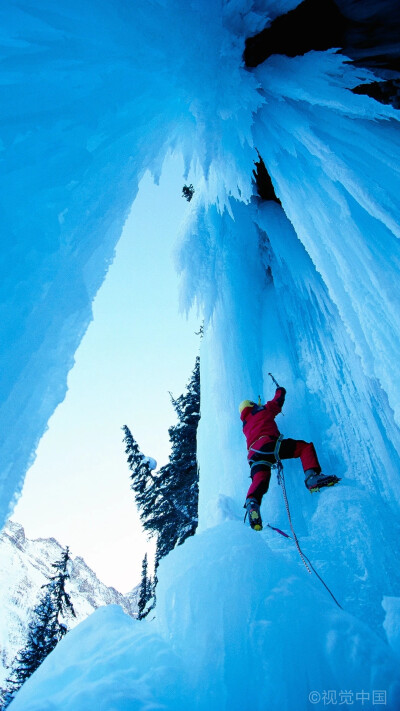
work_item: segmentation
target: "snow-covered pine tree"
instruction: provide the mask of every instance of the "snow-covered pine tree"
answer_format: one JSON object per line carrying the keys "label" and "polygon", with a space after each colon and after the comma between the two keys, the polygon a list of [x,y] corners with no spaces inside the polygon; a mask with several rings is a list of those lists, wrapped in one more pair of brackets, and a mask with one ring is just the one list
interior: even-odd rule
{"label": "snow-covered pine tree", "polygon": [[44,596],[33,610],[32,619],[29,625],[27,641],[25,647],[19,652],[12,665],[12,671],[7,681],[8,685],[5,691],[5,701],[2,708],[6,708],[18,690],[40,665],[47,656],[54,648],[58,641],[55,626],[55,618],[53,604],[49,593],[47,591]]}
{"label": "snow-covered pine tree", "polygon": [[198,473],[196,452],[197,448],[197,428],[200,417],[200,360],[197,356],[194,369],[185,393],[175,399],[171,394],[171,400],[178,417],[178,423],[168,429],[172,447],[169,462],[158,471],[156,483],[149,489],[149,500],[152,496],[153,510],[151,524],[158,532],[156,562],[167,555],[175,546],[183,543],[186,538],[194,534],[198,521]]}
{"label": "snow-covered pine tree", "polygon": [[131,487],[134,492],[136,501],[143,526],[150,536],[157,535],[159,540],[162,529],[164,529],[164,536],[170,537],[166,529],[176,529],[179,510],[177,504],[168,498],[168,494],[164,482],[165,469],[170,465],[163,467],[157,472],[153,471],[149,463],[150,458],[146,457],[140,450],[128,427],[124,424],[123,429],[125,433],[124,440],[128,463],[131,470]]}
{"label": "snow-covered pine tree", "polygon": [[50,582],[42,587],[49,592],[48,593],[52,602],[55,616],[56,633],[59,641],[67,632],[67,626],[61,622],[61,618],[67,617],[69,614],[75,617],[75,611],[69,595],[65,588],[66,581],[69,579],[68,565],[70,561],[69,546],[63,552],[61,558],[51,565],[57,573],[53,576],[49,578]]}
{"label": "snow-covered pine tree", "polygon": [[157,472],[153,471],[149,463],[150,459],[142,454],[128,427],[124,426],[126,450],[131,476],[133,489],[143,525],[150,535],[157,534],[157,561],[195,532],[198,521],[198,474],[196,452],[196,444],[197,428],[200,417],[200,360],[197,356],[192,375],[185,393],[176,399],[171,394],[171,400],[178,417],[178,423],[169,429],[169,433],[172,449],[168,463]]}
{"label": "snow-covered pine tree", "polygon": [[123,439],[125,443],[125,450],[129,467],[131,471],[131,487],[134,492],[141,520],[145,529],[154,534],[154,530],[147,520],[151,519],[151,513],[152,499],[149,495],[149,488],[154,485],[155,477],[153,470],[156,465],[155,461],[150,458],[145,456],[140,450],[138,445],[127,425],[122,426],[125,435]]}
{"label": "snow-covered pine tree", "polygon": [[169,436],[172,448],[168,464],[160,470],[159,475],[161,490],[166,490],[166,501],[174,501],[174,511],[170,510],[162,515],[164,523],[158,539],[157,548],[161,559],[174,547],[181,544],[190,536],[194,534],[198,523],[198,493],[197,440],[197,429],[200,416],[200,358],[197,356],[194,369],[185,393],[181,395],[176,399],[171,395],[171,400],[178,417],[178,423],[169,428]]}
{"label": "snow-covered pine tree", "polygon": [[28,628],[28,635],[25,647],[19,652],[12,665],[10,675],[7,680],[8,686],[2,690],[2,702],[1,709],[7,708],[18,690],[40,665],[57,644],[67,631],[67,625],[60,619],[69,615],[76,616],[69,594],[65,591],[65,584],[69,577],[68,564],[70,559],[68,546],[63,552],[60,559],[51,565],[58,572],[49,578],[49,583],[42,586],[45,591],[41,599],[33,611],[32,618]]}

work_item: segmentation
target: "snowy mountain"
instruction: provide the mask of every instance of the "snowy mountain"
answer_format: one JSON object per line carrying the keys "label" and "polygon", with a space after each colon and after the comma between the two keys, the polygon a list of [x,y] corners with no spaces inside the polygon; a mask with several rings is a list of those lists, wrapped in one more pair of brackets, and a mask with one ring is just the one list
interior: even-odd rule
{"label": "snowy mountain", "polygon": [[[13,521],[9,521],[0,536],[0,606],[2,611],[0,625],[0,687],[7,676],[7,668],[24,644],[31,613],[42,593],[41,586],[48,581],[48,576],[54,574],[51,564],[60,559],[63,548],[54,538],[30,540],[26,538],[23,527]],[[138,587],[125,597],[113,588],[105,586],[79,556],[72,559],[68,588],[76,614],[76,618],[71,617],[68,623],[70,630],[85,619],[96,609],[105,605],[118,605],[129,615],[135,617],[137,613],[137,603]]]}
{"label": "snowy mountain", "polygon": [[[0,409],[1,513],[5,521],[52,411],[64,397],[75,351],[92,317],[91,303],[105,276],[141,178],[148,169],[157,180],[168,152],[179,153],[200,175],[175,252],[184,308],[198,307],[205,319],[201,355],[201,417],[198,439],[200,490],[198,533],[160,563],[156,617],[139,623],[116,606],[102,607],[68,634],[18,693],[11,711],[121,711],[160,707],[168,710],[299,711],[331,705],[400,709],[399,653],[400,625],[400,380],[398,373],[400,334],[400,144],[398,99],[400,10],[396,0],[185,0],[103,1],[6,0],[1,6],[1,94],[4,105],[1,124],[2,234]],[[250,476],[237,405],[244,399],[272,398],[271,372],[287,390],[284,415],[276,420],[285,436],[314,442],[324,471],[341,477],[340,485],[312,496],[305,488],[299,461],[285,461],[285,478],[293,523],[302,547],[340,603],[338,607],[316,575],[307,572],[292,541],[266,527],[258,534],[243,525],[243,503]],[[285,530],[289,523],[281,488],[274,476],[261,508],[264,521]],[[264,177],[252,172],[263,159]]]}

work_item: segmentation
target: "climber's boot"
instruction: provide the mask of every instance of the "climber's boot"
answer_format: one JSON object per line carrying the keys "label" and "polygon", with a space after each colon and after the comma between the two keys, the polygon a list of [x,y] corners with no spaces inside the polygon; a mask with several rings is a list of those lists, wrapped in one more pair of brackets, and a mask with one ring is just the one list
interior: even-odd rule
{"label": "climber's boot", "polygon": [[311,492],[321,491],[319,490],[325,487],[333,486],[341,480],[335,475],[325,475],[321,473],[317,473],[314,469],[310,469],[305,472],[305,487]]}
{"label": "climber's boot", "polygon": [[262,530],[263,526],[262,525],[262,521],[260,511],[260,507],[257,501],[253,498],[248,498],[245,503],[245,507],[248,515],[251,528],[258,531]]}

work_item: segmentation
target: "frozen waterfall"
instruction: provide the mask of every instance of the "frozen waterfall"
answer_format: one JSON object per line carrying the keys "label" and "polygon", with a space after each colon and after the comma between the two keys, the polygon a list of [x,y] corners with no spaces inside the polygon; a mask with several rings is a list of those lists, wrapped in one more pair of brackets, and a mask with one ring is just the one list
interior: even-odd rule
{"label": "frozen waterfall", "polygon": [[[352,0],[322,0],[342,13],[348,47],[310,47],[294,57],[275,52],[251,68],[244,65],[245,41],[301,5],[297,0],[193,0],[95,1],[6,0],[0,9],[2,199],[1,362],[1,513],[6,520],[49,417],[66,393],[66,377],[91,316],[91,304],[113,258],[113,252],[144,172],[150,169],[157,180],[168,150],[179,153],[202,174],[187,221],[174,247],[184,309],[199,308],[206,322],[201,357],[201,416],[198,447],[200,471],[200,532],[161,562],[156,619],[140,622],[126,618],[118,608],[104,608],[68,634],[13,700],[11,711],[131,711],[135,709],[209,709],[295,711],[333,704],[400,709],[398,642],[399,634],[400,379],[397,375],[400,338],[399,239],[399,110],[368,95],[368,86],[393,81],[392,68],[381,59],[391,51],[391,30],[371,30],[376,46],[368,55],[361,30],[381,12],[389,27],[399,21],[395,3],[364,3],[362,12]],[[315,577],[305,571],[292,543],[268,529],[257,535],[242,525],[243,503],[249,479],[237,405],[243,398],[272,397],[271,371],[288,390],[281,430],[288,436],[314,440],[324,470],[342,477],[341,485],[313,497],[305,490],[298,461],[284,465],[295,526],[304,548],[343,606],[340,611]],[[285,530],[288,525],[280,488],[274,480],[263,506],[264,520]],[[253,170],[260,157],[270,177],[275,198],[264,200],[257,193]]]}

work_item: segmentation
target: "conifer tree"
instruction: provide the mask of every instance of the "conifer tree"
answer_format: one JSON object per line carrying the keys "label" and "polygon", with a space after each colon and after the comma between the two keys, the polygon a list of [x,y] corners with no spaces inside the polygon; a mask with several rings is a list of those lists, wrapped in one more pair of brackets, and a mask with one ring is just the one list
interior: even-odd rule
{"label": "conifer tree", "polygon": [[0,688],[0,711],[4,711],[8,706],[11,702],[13,700],[14,696],[13,692],[10,689],[6,688]]}
{"label": "conifer tree", "polygon": [[198,422],[200,418],[200,360],[197,356],[194,370],[185,393],[175,399],[171,394],[171,400],[178,417],[178,424],[171,427],[169,433],[172,449],[168,464],[155,473],[150,467],[149,460],[141,452],[128,427],[124,425],[126,449],[132,482],[131,486],[134,491],[143,526],[152,535],[157,534],[156,568],[160,559],[176,546],[184,542],[188,536],[193,535],[197,527],[198,505],[198,473],[196,453],[196,439]]}
{"label": "conifer tree", "polygon": [[178,424],[169,428],[169,435],[172,449],[168,464],[159,471],[162,479],[162,488],[167,490],[169,498],[175,502],[175,510],[166,512],[164,518],[164,525],[158,540],[159,558],[163,557],[177,545],[181,544],[190,536],[194,534],[198,523],[198,479],[197,452],[197,429],[200,416],[200,358],[197,356],[194,369],[185,393],[181,395],[176,399],[171,395],[171,400],[178,417]]}
{"label": "conifer tree", "polygon": [[147,552],[143,558],[142,567],[142,573],[138,604],[138,611],[139,609],[138,618],[139,620],[144,619],[149,613],[153,607],[153,605],[148,606],[148,604],[151,599],[153,595],[153,585],[151,580],[148,576],[148,569]]}
{"label": "conifer tree", "polygon": [[28,628],[28,635],[26,645],[18,654],[12,666],[12,671],[7,681],[9,685],[6,690],[13,695],[40,665],[45,658],[54,648],[58,642],[55,625],[54,611],[52,602],[49,594],[47,591],[44,596],[33,611],[32,619]]}
{"label": "conifer tree", "polygon": [[147,519],[151,516],[149,496],[149,490],[155,479],[153,473],[153,469],[157,465],[151,458],[147,457],[141,452],[137,443],[128,427],[125,424],[122,428],[125,434],[123,440],[125,443],[125,452],[128,456],[127,457],[128,464],[131,471],[131,487],[135,494],[135,498],[144,528],[150,532],[154,531],[151,527],[147,525]]}
{"label": "conifer tree", "polygon": [[2,704],[1,709],[6,709],[18,690],[40,665],[67,632],[67,627],[61,619],[70,614],[75,617],[75,612],[69,595],[65,589],[65,584],[69,577],[67,567],[70,559],[68,546],[59,560],[51,565],[56,571],[55,575],[49,578],[49,583],[42,586],[44,592],[42,597],[33,611],[31,621],[28,628],[28,635],[25,647],[19,652],[12,665],[10,676],[7,680],[8,687],[2,690]]}
{"label": "conifer tree", "polygon": [[69,615],[76,616],[72,602],[68,593],[65,588],[66,583],[70,576],[68,570],[68,565],[71,559],[69,553],[69,546],[63,552],[60,560],[51,565],[56,570],[55,575],[49,578],[50,582],[42,587],[47,590],[53,606],[56,631],[58,641],[67,633],[67,626],[60,620]]}

